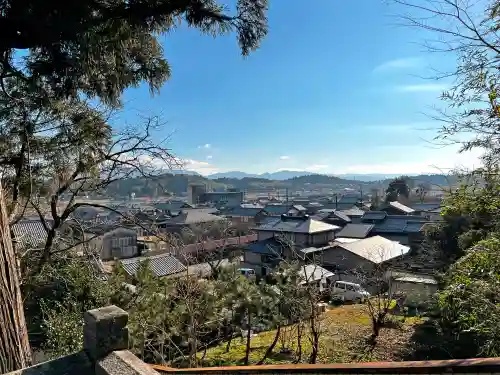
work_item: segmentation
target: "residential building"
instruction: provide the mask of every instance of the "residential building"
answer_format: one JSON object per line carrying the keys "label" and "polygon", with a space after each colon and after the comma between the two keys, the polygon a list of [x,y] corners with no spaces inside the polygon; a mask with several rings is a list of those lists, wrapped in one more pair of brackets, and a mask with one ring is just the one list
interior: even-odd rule
{"label": "residential building", "polygon": [[39,249],[44,247],[47,237],[47,233],[40,219],[32,219],[30,220],[22,220],[12,225],[11,229],[12,237],[16,250],[22,253],[28,250]]}
{"label": "residential building", "polygon": [[414,215],[416,211],[412,208],[406,205],[397,201],[391,201],[393,202],[388,202],[385,207],[380,210],[385,212],[390,215]]}
{"label": "residential building", "polygon": [[232,224],[238,225],[243,223],[251,226],[260,225],[263,219],[269,215],[263,210],[263,206],[257,205],[242,204],[242,205],[234,207],[223,208],[217,211],[217,215],[219,215],[231,220]]}
{"label": "residential building", "polygon": [[374,224],[374,226],[370,233],[372,235],[379,235],[391,240],[397,241],[404,245],[410,245],[413,247],[418,247],[422,238],[422,230],[424,225],[429,222],[426,217],[407,215],[389,215],[383,211],[367,211],[361,218],[361,223],[368,224]]}
{"label": "residential building", "polygon": [[323,208],[324,208],[324,204],[315,201],[307,204],[305,206],[306,209],[308,214],[314,214],[316,213]]}
{"label": "residential building", "polygon": [[271,216],[278,217],[282,215],[287,214],[293,205],[294,204],[282,204],[270,203],[265,206],[263,210],[268,215],[266,216]]}
{"label": "residential building", "polygon": [[203,194],[200,198],[200,203],[209,203],[216,206],[220,206],[229,207],[238,206],[243,203],[244,199],[244,192],[240,191],[225,191],[221,192],[207,192]]}
{"label": "residential building", "polygon": [[185,228],[189,228],[195,225],[208,224],[225,221],[226,219],[220,216],[215,215],[216,210],[208,208],[196,208],[194,209],[188,209],[182,210],[178,215],[174,216],[164,222],[164,227],[167,232],[179,232]]}
{"label": "residential building", "polygon": [[303,216],[291,216],[283,215],[280,217],[267,220],[264,224],[253,229],[257,232],[257,241],[245,247],[243,265],[246,267],[255,269],[257,275],[265,275],[277,265],[283,259],[298,258],[304,258],[303,254],[298,251],[303,248],[327,246],[335,237],[335,233],[340,227],[329,224],[313,219],[307,215]]}
{"label": "residential building", "polygon": [[320,209],[316,214],[312,216],[313,219],[322,221],[331,224],[339,226],[344,226],[352,222],[351,221],[350,217],[343,212],[338,210],[332,209]]}
{"label": "residential building", "polygon": [[188,204],[192,205],[203,204],[211,204],[217,206],[222,206],[226,207],[239,206],[244,200],[244,192],[233,189],[225,191],[207,191],[207,187],[202,184],[190,184],[188,187],[187,197],[188,195]]}
{"label": "residential building", "polygon": [[336,241],[340,238],[362,239],[369,237],[371,232],[375,225],[373,224],[361,224],[363,223],[357,224],[349,223],[343,227],[336,235]]}
{"label": "residential building", "polygon": [[135,229],[123,227],[112,227],[100,226],[85,232],[85,238],[88,243],[90,248],[95,250],[100,254],[100,258],[105,261],[109,260],[135,257],[139,255],[139,251],[137,241],[137,233]]}
{"label": "residential building", "polygon": [[144,262],[148,262],[148,265],[153,274],[158,277],[162,277],[171,276],[186,271],[187,267],[171,254],[162,254],[160,255],[120,260],[120,263],[124,270],[131,276],[135,276],[140,266]]}
{"label": "residential building", "polygon": [[341,242],[335,241],[331,246],[320,249],[304,249],[303,251],[307,258],[311,260],[319,261],[324,268],[353,276],[357,278],[363,274],[372,270],[375,265],[390,264],[392,267],[395,259],[401,259],[410,252],[410,247],[402,245],[396,241],[392,241],[380,236],[376,236],[349,242]]}
{"label": "residential building", "polygon": [[439,221],[443,220],[441,214],[442,209],[440,200],[439,202],[432,202],[414,203],[410,205],[415,211],[415,215],[426,217],[429,221]]}
{"label": "residential building", "polygon": [[195,206],[186,202],[182,201],[170,201],[166,202],[158,203],[154,204],[154,208],[158,211],[164,214],[169,215],[175,215],[179,213],[184,209],[190,209],[195,207]]}
{"label": "residential building", "polygon": [[298,216],[305,215],[307,212],[307,210],[303,205],[295,204],[291,206],[287,213],[288,215],[293,216]]}

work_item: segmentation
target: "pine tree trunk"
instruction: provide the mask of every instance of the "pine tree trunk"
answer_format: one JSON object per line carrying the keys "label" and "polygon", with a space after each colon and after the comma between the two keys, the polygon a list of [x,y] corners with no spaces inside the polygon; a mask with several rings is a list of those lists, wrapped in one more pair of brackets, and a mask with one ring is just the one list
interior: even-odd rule
{"label": "pine tree trunk", "polygon": [[29,366],[31,363],[31,353],[24,313],[20,284],[18,265],[11,238],[3,191],[0,184],[0,300],[0,374],[12,371]]}
{"label": "pine tree trunk", "polygon": [[258,365],[262,365],[269,355],[271,355],[275,347],[278,342],[281,330],[281,325],[278,325],[273,342],[271,344],[266,351],[263,357],[257,364]]}

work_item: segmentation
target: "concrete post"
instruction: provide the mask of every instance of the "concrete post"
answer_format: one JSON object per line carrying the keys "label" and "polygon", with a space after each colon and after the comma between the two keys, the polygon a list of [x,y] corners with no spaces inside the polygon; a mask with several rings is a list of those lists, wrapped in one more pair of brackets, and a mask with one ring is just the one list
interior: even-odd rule
{"label": "concrete post", "polygon": [[84,317],[84,350],[92,361],[96,361],[106,356],[112,352],[118,350],[124,350],[128,349],[128,339],[129,335],[127,326],[128,318],[128,313],[114,305],[96,309],[85,312]]}

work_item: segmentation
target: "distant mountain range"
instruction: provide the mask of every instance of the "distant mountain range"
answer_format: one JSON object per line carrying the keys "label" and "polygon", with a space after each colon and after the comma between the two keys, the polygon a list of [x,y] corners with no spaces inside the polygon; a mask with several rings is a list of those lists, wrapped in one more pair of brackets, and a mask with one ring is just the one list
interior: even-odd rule
{"label": "distant mountain range", "polygon": [[210,179],[227,178],[235,178],[239,179],[246,178],[259,178],[271,180],[286,180],[295,177],[300,177],[314,174],[314,173],[303,171],[292,171],[284,170],[270,173],[254,174],[239,171],[235,171],[223,172],[212,174],[206,177]]}
{"label": "distant mountain range", "polygon": [[[315,175],[315,173],[304,171],[294,171],[284,170],[275,172],[259,174],[254,174],[238,171],[233,171],[217,173],[206,176],[210,179],[229,178],[235,179],[250,178],[262,178],[264,179],[281,181],[290,179],[296,177]],[[402,174],[338,174],[336,175],[328,175],[341,178],[347,180],[354,180],[366,182],[372,182],[399,177]]]}
{"label": "distant mountain range", "polygon": [[[161,174],[154,177],[145,178],[138,176],[122,179],[114,182],[106,189],[109,196],[125,196],[135,193],[136,197],[162,195],[164,191],[179,195],[187,192],[189,184],[204,184],[208,191],[217,191],[234,188],[249,192],[267,192],[285,189],[295,191],[304,189],[310,191],[316,189],[330,188],[334,189],[359,188],[365,191],[374,188],[378,189],[387,187],[395,175],[350,175],[332,176],[302,172],[305,175],[285,178],[289,174],[296,174],[296,171],[283,171],[260,175],[260,177],[253,177],[242,172],[234,172],[233,177],[218,177],[213,175],[208,178],[189,171],[170,171],[170,173]],[[456,183],[457,178],[452,176],[439,175],[420,175],[411,177],[411,185],[416,186],[422,182],[431,186],[440,186],[447,187]],[[272,176],[273,179],[267,178]]]}

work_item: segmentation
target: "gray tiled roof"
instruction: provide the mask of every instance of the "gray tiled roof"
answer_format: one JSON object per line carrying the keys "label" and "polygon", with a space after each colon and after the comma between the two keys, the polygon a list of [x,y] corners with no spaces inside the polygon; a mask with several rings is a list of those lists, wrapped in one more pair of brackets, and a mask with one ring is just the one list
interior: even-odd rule
{"label": "gray tiled roof", "polygon": [[215,215],[210,213],[209,214],[210,210],[200,209],[185,209],[177,216],[172,217],[171,219],[167,221],[167,224],[187,224],[185,225],[193,224],[220,221],[224,220],[224,218]]}
{"label": "gray tiled roof", "polygon": [[387,217],[387,213],[383,211],[369,211],[365,212],[361,219],[363,220],[361,221],[370,220],[374,220],[379,221],[383,220]]}
{"label": "gray tiled roof", "polygon": [[284,205],[278,204],[269,204],[264,207],[264,211],[269,214],[272,215],[280,215],[284,214],[288,212],[292,205],[288,204]]}
{"label": "gray tiled roof", "polygon": [[311,218],[315,220],[319,220],[332,219],[332,220],[339,219],[347,223],[351,222],[351,220],[348,215],[347,215],[342,211],[330,209],[323,209],[318,211],[315,215],[311,216]]}
{"label": "gray tiled roof", "polygon": [[330,218],[337,218],[341,220],[342,220],[347,223],[351,222],[351,220],[347,214],[339,210],[335,210],[333,214],[330,215]]}
{"label": "gray tiled roof", "polygon": [[124,259],[120,260],[120,263],[123,267],[126,272],[130,275],[135,275],[138,269],[140,264],[145,261],[149,261],[149,267],[155,276],[161,277],[170,275],[178,273],[186,270],[187,268],[176,258],[170,254],[163,254],[149,257]]}
{"label": "gray tiled roof", "polygon": [[12,226],[12,231],[15,239],[18,243],[20,248],[27,250],[28,249],[33,249],[40,248],[45,242],[47,238],[47,233],[44,228],[40,220],[22,220]]}
{"label": "gray tiled roof", "polygon": [[233,217],[235,216],[238,217],[255,217],[258,213],[262,211],[262,207],[255,206],[249,207],[245,207],[242,205],[240,206],[234,207],[221,210],[220,213],[221,215]]}
{"label": "gray tiled roof", "polygon": [[360,216],[364,215],[365,211],[362,210],[356,206],[354,206],[348,209],[341,209],[337,210],[339,211],[350,217],[362,217]]}
{"label": "gray tiled roof", "polygon": [[373,228],[375,226],[372,224],[355,224],[349,223],[336,234],[336,237],[349,238],[366,238],[367,236]]}
{"label": "gray tiled roof", "polygon": [[347,210],[354,208],[352,207],[356,207],[355,204],[351,203],[333,202],[326,202],[322,204],[325,209],[328,209]]}

